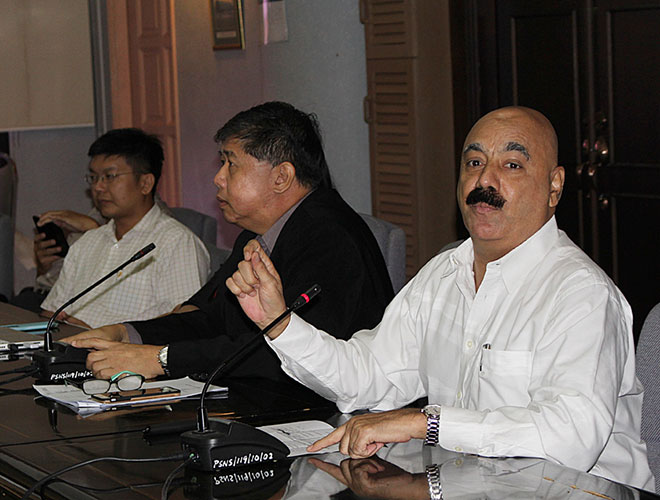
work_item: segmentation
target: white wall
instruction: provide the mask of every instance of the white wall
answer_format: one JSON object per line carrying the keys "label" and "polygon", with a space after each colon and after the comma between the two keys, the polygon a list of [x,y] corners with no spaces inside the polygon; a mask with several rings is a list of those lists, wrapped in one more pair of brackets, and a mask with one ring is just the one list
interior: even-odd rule
{"label": "white wall", "polygon": [[28,128],[91,125],[94,121],[93,87],[91,65],[88,6],[86,0],[0,0],[0,130],[15,130]]}
{"label": "white wall", "polygon": [[[185,206],[222,218],[218,213],[212,180],[217,168],[217,150],[213,137],[218,128],[239,111],[268,100],[284,100],[305,111],[317,113],[322,130],[327,158],[337,187],[348,203],[361,212],[371,213],[368,137],[368,128],[362,118],[362,100],[366,93],[366,68],[363,28],[359,21],[358,0],[285,0],[289,40],[264,46],[261,41],[261,6],[257,0],[244,0],[246,35],[246,50],[213,51],[208,0],[175,0],[175,19],[180,115],[183,201]],[[238,231],[232,226],[220,223],[218,242],[220,246],[230,247]]]}

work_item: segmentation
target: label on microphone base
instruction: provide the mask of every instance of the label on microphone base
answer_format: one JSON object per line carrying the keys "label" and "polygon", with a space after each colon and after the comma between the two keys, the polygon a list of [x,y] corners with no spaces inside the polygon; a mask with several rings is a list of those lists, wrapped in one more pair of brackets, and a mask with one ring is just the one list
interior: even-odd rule
{"label": "label on microphone base", "polygon": [[215,470],[233,467],[238,467],[251,465],[262,462],[275,460],[274,452],[262,452],[264,451],[254,453],[248,452],[242,455],[236,455],[213,460],[212,467]]}
{"label": "label on microphone base", "polygon": [[183,433],[181,437],[183,451],[196,455],[196,459],[192,462],[191,467],[199,470],[208,471],[226,470],[270,462],[286,458],[290,452],[289,448],[276,438],[260,430],[246,424],[217,419],[210,419],[210,429],[206,431],[188,431]]}
{"label": "label on microphone base", "polygon": [[93,373],[89,370],[86,369],[80,370],[77,369],[72,371],[66,371],[54,373],[51,373],[48,379],[51,382],[55,383],[64,381],[65,379],[74,380],[84,380],[93,377]]}

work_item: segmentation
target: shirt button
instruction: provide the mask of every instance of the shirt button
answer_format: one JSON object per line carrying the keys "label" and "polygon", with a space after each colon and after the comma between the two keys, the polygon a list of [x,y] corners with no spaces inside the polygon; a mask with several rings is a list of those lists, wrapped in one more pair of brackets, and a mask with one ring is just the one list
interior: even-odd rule
{"label": "shirt button", "polygon": [[466,343],[466,347],[469,349],[471,349],[472,348],[474,344],[472,340],[468,340]]}

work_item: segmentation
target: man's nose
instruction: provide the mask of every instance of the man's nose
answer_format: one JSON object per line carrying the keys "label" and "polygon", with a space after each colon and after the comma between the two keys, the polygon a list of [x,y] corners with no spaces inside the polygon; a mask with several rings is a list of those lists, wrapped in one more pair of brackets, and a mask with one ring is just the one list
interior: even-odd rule
{"label": "man's nose", "polygon": [[92,192],[96,192],[97,193],[102,192],[106,190],[107,184],[106,182],[102,182],[99,178],[95,183],[91,185],[91,188]]}
{"label": "man's nose", "polygon": [[214,185],[218,188],[224,187],[225,183],[226,162],[223,162],[220,166],[214,178]]}
{"label": "man's nose", "polygon": [[492,187],[497,190],[499,189],[499,183],[498,170],[494,163],[488,162],[480,172],[476,183],[477,187],[487,188]]}

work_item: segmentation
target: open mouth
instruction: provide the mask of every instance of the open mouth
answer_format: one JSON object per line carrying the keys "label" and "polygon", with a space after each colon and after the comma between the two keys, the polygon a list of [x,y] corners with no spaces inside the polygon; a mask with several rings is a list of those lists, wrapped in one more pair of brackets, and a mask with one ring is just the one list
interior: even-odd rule
{"label": "open mouth", "polygon": [[480,202],[472,205],[471,206],[481,211],[490,211],[499,210],[502,208],[499,206],[494,205],[484,202]]}

